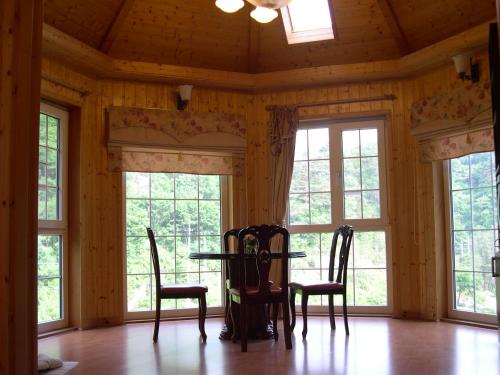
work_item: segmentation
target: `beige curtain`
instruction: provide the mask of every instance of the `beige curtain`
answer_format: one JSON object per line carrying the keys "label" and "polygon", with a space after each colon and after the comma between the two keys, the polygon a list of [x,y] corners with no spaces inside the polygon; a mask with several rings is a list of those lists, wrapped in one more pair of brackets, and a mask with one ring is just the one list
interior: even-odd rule
{"label": "beige curtain", "polygon": [[293,164],[296,134],[299,122],[298,115],[298,111],[296,107],[278,106],[271,111],[269,126],[270,152],[271,199],[271,219],[273,224],[284,226],[286,225],[286,210],[293,169]]}
{"label": "beige curtain", "polygon": [[[289,191],[292,177],[296,134],[299,122],[297,107],[277,106],[271,111],[269,125],[270,153],[271,199],[271,220],[274,225],[286,226],[286,213]],[[281,268],[279,262],[274,262],[270,271],[270,275],[276,284],[280,284],[281,277]],[[277,241],[270,246],[274,249],[279,249],[282,241]]]}

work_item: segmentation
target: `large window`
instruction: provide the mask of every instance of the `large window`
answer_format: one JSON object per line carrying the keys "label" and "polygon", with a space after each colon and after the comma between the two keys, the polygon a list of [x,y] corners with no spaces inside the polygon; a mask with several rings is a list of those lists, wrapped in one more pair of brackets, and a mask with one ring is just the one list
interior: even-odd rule
{"label": "large window", "polygon": [[[339,225],[346,223],[354,227],[354,238],[349,259],[348,276],[348,303],[360,311],[388,311],[390,304],[388,289],[388,252],[387,235],[388,231],[386,203],[384,129],[384,124],[382,120],[351,122],[325,122],[310,124],[303,124],[297,134],[292,181],[289,198],[289,220],[292,250],[305,250],[308,257],[291,261],[291,279],[299,281],[326,280],[328,276],[329,257],[333,231]],[[310,299],[313,304],[323,305],[328,303],[328,299],[317,296]]]}
{"label": "large window", "polygon": [[[127,311],[130,316],[139,316],[138,312],[152,311],[155,307],[155,283],[146,228],[150,225],[155,233],[159,255],[162,283],[202,283],[208,285],[207,306],[212,307],[222,306],[222,275],[220,262],[210,261],[198,261],[189,259],[189,252],[208,252],[221,251],[221,236],[223,232],[226,207],[226,177],[168,173],[126,173],[126,229]],[[197,301],[183,300],[162,300],[162,309],[168,310],[192,308],[197,307]]]}
{"label": "large window", "polygon": [[487,152],[464,156],[448,161],[449,179],[449,197],[451,234],[450,238],[451,250],[450,264],[451,268],[451,289],[452,299],[450,315],[460,318],[468,318],[494,321],[493,314],[496,314],[496,303],[495,282],[491,274],[491,259],[495,251],[495,242],[497,238],[497,205],[494,166],[494,153]]}
{"label": "large window", "polygon": [[67,323],[67,306],[65,296],[67,290],[66,285],[66,258],[64,254],[67,231],[66,197],[67,143],[67,112],[55,107],[42,103],[39,121],[39,160],[38,203],[38,311],[39,332],[64,327]]}

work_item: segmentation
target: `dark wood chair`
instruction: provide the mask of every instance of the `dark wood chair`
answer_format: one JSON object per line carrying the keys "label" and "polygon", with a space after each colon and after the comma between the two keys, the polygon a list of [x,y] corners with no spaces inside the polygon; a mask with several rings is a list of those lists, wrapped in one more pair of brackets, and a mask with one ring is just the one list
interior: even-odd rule
{"label": "dark wood chair", "polygon": [[205,320],[207,307],[206,306],[206,294],[208,290],[207,286],[196,284],[180,284],[162,285],[160,278],[160,268],[157,247],[154,234],[151,228],[147,228],[147,232],[150,243],[150,247],[156,283],[156,313],[153,340],[156,343],[158,339],[159,324],[160,320],[161,302],[162,299],[176,299],[193,298],[198,299],[199,305],[199,313],[198,317],[199,321],[199,328],[203,341],[206,342],[207,336],[205,332]]}
{"label": "dark wood chair", "polygon": [[[283,320],[286,349],[292,349],[288,297],[288,254],[289,234],[286,229],[278,226],[261,225],[259,226],[251,226],[241,230],[238,235],[239,286],[229,290],[231,305],[239,304],[239,328],[241,340],[241,351],[247,352],[247,344],[248,325],[247,316],[247,304],[258,304],[262,305],[273,304],[273,328],[274,340],[278,339],[277,326],[277,316],[280,303],[283,309]],[[269,279],[270,270],[273,259],[271,252],[271,243],[273,239],[281,244],[281,283],[282,287],[278,287],[272,284]],[[258,274],[257,283],[247,283],[247,257],[254,259]],[[246,254],[245,249],[248,239],[255,243],[255,255]],[[230,312],[234,313],[233,305]]]}
{"label": "dark wood chair", "polygon": [[[230,261],[226,259],[225,264],[225,313],[226,321],[230,320],[229,314],[230,316],[229,305],[230,304],[229,297],[229,289],[232,287],[230,281]],[[235,229],[231,229],[225,232],[223,237],[224,241],[224,252],[229,254],[230,250],[230,244],[229,242],[231,238],[238,239],[238,234],[241,229],[237,228]]]}
{"label": "dark wood chair", "polygon": [[[303,321],[303,328],[302,335],[304,339],[307,334],[307,311],[308,297],[311,295],[328,295],[329,303],[329,313],[331,329],[336,329],[335,324],[333,300],[333,295],[342,295],[343,299],[343,312],[346,334],[349,335],[346,299],[347,273],[347,268],[350,248],[353,235],[353,230],[351,226],[345,225],[339,227],[335,230],[332,242],[330,254],[329,271],[328,281],[309,282],[305,283],[293,282],[289,284],[290,290],[290,305],[292,317],[291,330],[293,331],[296,322],[295,301],[296,294],[302,294],[301,302]],[[335,281],[334,280],[334,269],[337,244],[339,235],[342,236],[342,240],[339,253],[339,260],[338,269]]]}

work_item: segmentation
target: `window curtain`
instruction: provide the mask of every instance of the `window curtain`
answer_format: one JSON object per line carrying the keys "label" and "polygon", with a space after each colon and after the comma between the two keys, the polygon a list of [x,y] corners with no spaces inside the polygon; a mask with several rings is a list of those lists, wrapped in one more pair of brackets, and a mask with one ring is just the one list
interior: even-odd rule
{"label": "window curtain", "polygon": [[173,111],[158,109],[111,107],[108,110],[108,169],[114,172],[169,172],[242,176],[244,172],[246,145],[246,121],[243,116],[232,114],[183,111]]}
{"label": "window curtain", "polygon": [[292,177],[296,134],[299,122],[297,107],[280,106],[273,108],[270,115],[269,128],[270,150],[271,195],[271,219],[273,224],[282,226],[286,226],[286,213],[289,191]]}
{"label": "window curtain", "polygon": [[[270,153],[271,209],[271,220],[273,224],[283,226],[287,225],[286,215],[287,205],[293,170],[293,166],[296,134],[299,122],[298,111],[296,107],[288,106],[276,106],[271,111],[269,125]],[[281,278],[281,268],[279,262],[273,262],[270,272],[272,278],[279,286]],[[281,245],[281,238],[271,244],[271,249],[279,249]]]}
{"label": "window curtain", "polygon": [[412,133],[417,139],[419,146],[419,155],[422,162],[429,162],[460,157],[469,154],[494,150],[493,139],[490,85],[488,81],[465,85],[446,93],[423,99],[413,104],[411,116],[412,124]]}

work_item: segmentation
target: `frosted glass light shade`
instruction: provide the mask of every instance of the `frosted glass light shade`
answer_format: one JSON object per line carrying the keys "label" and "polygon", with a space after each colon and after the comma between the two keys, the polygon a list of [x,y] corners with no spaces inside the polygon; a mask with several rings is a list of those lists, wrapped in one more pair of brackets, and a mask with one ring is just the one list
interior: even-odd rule
{"label": "frosted glass light shade", "polygon": [[251,13],[251,17],[254,18],[257,22],[262,23],[268,23],[275,19],[278,15],[277,11],[276,10],[262,7],[256,7]]}
{"label": "frosted glass light shade", "polygon": [[233,13],[239,10],[240,9],[244,6],[244,1],[242,0],[218,0],[214,3],[218,8],[227,13]]}
{"label": "frosted glass light shade", "polygon": [[453,57],[452,58],[454,62],[455,66],[455,68],[458,74],[465,73],[466,73],[469,67],[470,63],[470,58],[471,58],[469,54],[461,54]]}
{"label": "frosted glass light shade", "polygon": [[182,85],[178,87],[178,92],[181,99],[181,100],[186,101],[191,100],[191,93],[193,86],[191,85]]}

